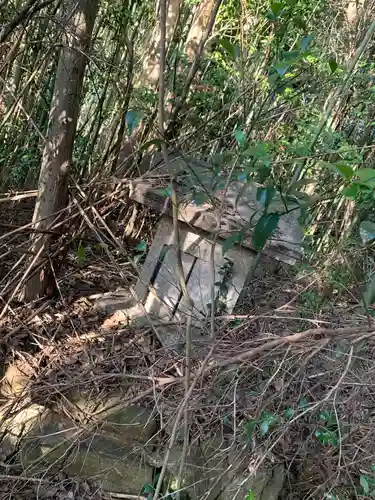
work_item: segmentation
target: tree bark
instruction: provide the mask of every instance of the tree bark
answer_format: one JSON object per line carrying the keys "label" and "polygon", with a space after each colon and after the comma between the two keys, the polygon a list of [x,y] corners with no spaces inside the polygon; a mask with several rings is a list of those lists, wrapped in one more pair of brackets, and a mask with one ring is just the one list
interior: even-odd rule
{"label": "tree bark", "polygon": [[[156,10],[155,15],[156,23],[152,33],[148,48],[148,53],[144,60],[140,74],[135,84],[139,88],[147,88],[156,90],[159,81],[160,71],[160,45],[161,39],[160,26],[158,21],[159,15],[159,2],[156,2]],[[115,160],[112,164],[112,172],[118,169],[127,170],[137,150],[138,143],[144,129],[145,123],[142,121],[132,133],[130,137],[125,134],[126,127],[123,121],[121,125],[116,143],[116,153]],[[180,0],[168,0],[167,5],[166,38],[165,42],[167,51],[170,46],[179,19],[180,11]],[[126,95],[124,110],[125,114],[129,103],[130,95]],[[125,116],[121,118],[124,120]]]}
{"label": "tree bark", "polygon": [[[155,88],[159,82],[160,70],[160,41],[161,36],[159,23],[157,21],[156,23],[149,46],[149,52],[144,61],[142,70],[139,81],[139,87],[144,87]],[[167,3],[168,6],[166,28],[166,51],[169,48],[178,22],[180,11],[180,0],[169,0]],[[159,17],[157,12],[155,16],[157,20]]]}
{"label": "tree bark", "polygon": [[[68,18],[62,44],[56,75],[49,120],[49,126],[45,142],[40,173],[38,195],[33,217],[33,228],[39,230],[48,230],[54,222],[58,212],[67,206],[68,200],[68,175],[72,162],[72,154],[79,112],[79,107],[87,56],[90,45],[93,28],[98,8],[99,0],[78,0],[76,7]],[[53,290],[55,285],[51,268],[46,264],[41,270],[35,273],[28,281],[25,288],[25,300],[32,300]],[[39,255],[39,259],[34,259],[34,269],[41,261],[42,255],[47,254],[51,239],[47,234],[31,240],[31,250],[35,256]],[[71,3],[67,1],[66,5],[69,10]]]}
{"label": "tree bark", "polygon": [[187,38],[186,43],[186,53],[189,59],[193,59],[195,55],[202,38],[206,30],[211,17],[211,14],[214,8],[215,4],[215,0],[201,0],[193,19]]}

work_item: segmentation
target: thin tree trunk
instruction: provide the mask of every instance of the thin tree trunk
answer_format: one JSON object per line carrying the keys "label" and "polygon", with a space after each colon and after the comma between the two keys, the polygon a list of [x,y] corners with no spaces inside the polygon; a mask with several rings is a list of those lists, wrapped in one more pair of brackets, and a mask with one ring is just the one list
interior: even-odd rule
{"label": "thin tree trunk", "polygon": [[[139,87],[146,87],[155,88],[159,82],[160,70],[160,27],[158,23],[156,23],[151,39],[149,47],[149,52],[144,61],[142,70],[139,81]],[[180,0],[169,0],[168,5],[166,31],[166,50],[168,50],[176,28],[179,17],[180,9]],[[158,20],[158,12],[156,16]]]}
{"label": "thin tree trunk", "polygon": [[210,20],[212,11],[213,11],[215,4],[215,0],[202,0],[199,5],[195,13],[192,24],[189,31],[186,42],[186,50],[187,56],[191,59],[193,59],[195,55],[202,38]]}
{"label": "thin tree trunk", "polygon": [[[79,106],[88,51],[90,44],[95,19],[98,9],[98,0],[79,0],[75,9],[68,19],[56,74],[55,84],[50,113],[50,123],[44,148],[39,181],[39,191],[33,218],[34,229],[47,230],[53,224],[55,215],[58,211],[67,206],[68,200],[68,173],[72,163],[72,154],[79,111]],[[53,273],[47,264],[41,271],[36,273],[28,280],[25,290],[25,300],[32,300],[54,289]],[[46,252],[50,243],[50,238],[46,235],[32,240],[31,249],[34,255],[42,254],[42,248]],[[70,2],[66,3],[69,9]]]}
{"label": "thin tree trunk", "polygon": [[201,37],[195,53],[195,57],[192,63],[179,99],[173,109],[166,132],[166,136],[169,138],[176,134],[179,129],[177,121],[180,112],[185,103],[192,83],[197,73],[203,52],[208,39],[213,29],[219,9],[224,0],[215,0],[209,13],[209,18]]}

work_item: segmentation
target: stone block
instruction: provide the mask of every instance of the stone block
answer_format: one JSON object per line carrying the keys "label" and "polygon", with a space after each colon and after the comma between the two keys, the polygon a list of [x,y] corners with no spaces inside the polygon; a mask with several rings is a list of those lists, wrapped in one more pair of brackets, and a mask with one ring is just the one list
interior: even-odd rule
{"label": "stone block", "polygon": [[13,414],[9,416],[9,408],[5,407],[0,414],[2,418],[2,430],[4,434],[0,448],[0,454],[3,459],[17,452],[14,460],[18,461],[27,475],[44,474],[49,471],[54,472],[63,471],[70,476],[93,480],[107,491],[138,495],[144,485],[152,483],[153,468],[146,462],[147,451],[151,446],[151,439],[156,429],[156,423],[152,418],[152,414],[144,408],[126,407],[120,403],[120,396],[106,399],[105,403],[80,395],[72,406],[77,409],[73,419],[39,405],[31,404],[22,408],[12,406]]}
{"label": "stone block", "polygon": [[[194,302],[193,318],[200,322],[210,314],[211,294],[211,286],[215,283],[215,297],[219,297],[220,303],[225,306],[225,313],[231,313],[236,304],[254,260],[254,253],[246,248],[237,246],[223,253],[222,240],[218,239],[213,252],[212,236],[201,232],[197,232],[186,224],[180,223],[180,242],[183,267],[189,293]],[[161,220],[135,289],[136,295],[144,305],[146,312],[162,319],[182,321],[186,318],[187,310],[185,302],[180,289],[177,262],[176,251],[173,245],[173,225],[171,217],[164,216]],[[169,336],[162,342],[169,347],[181,341],[180,336],[174,338]],[[212,255],[214,255],[214,269],[212,263]]]}
{"label": "stone block", "polygon": [[232,498],[245,499],[250,489],[252,491],[254,500],[278,500],[284,483],[284,467],[280,465],[273,468],[267,469],[263,469],[256,471],[252,474],[243,474],[232,478],[221,493],[217,500],[234,500]]}

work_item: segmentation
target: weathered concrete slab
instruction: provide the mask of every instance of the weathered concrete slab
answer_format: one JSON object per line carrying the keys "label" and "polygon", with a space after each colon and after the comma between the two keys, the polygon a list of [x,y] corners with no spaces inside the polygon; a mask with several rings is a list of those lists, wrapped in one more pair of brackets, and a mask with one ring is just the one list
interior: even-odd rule
{"label": "weathered concrete slab", "polygon": [[[214,175],[211,166],[207,163],[180,156],[171,156],[170,168],[179,174],[179,209],[178,218],[191,226],[225,238],[244,227],[246,235],[241,244],[249,249],[253,248],[251,230],[248,225],[250,220],[253,228],[263,212],[263,206],[257,200],[257,185],[238,181],[231,181],[225,194],[214,184],[219,181]],[[299,211],[296,203],[283,199],[277,194],[270,204],[269,211],[274,211],[282,214],[278,227],[268,242],[264,251],[273,257],[285,262],[293,264],[302,256],[302,234],[298,222]],[[152,173],[146,178],[133,181],[130,186],[130,197],[137,202],[148,205],[157,211],[170,215],[172,208],[170,200],[166,198],[162,188],[166,188],[171,178],[161,162],[153,178]],[[191,186],[193,178],[194,184],[211,196],[210,202],[198,206],[191,202]],[[218,212],[217,208],[223,201],[224,211],[220,218],[220,223],[218,229]]]}
{"label": "weathered concrete slab", "polygon": [[[162,428],[153,410],[144,407],[126,406],[123,402],[124,396],[120,388],[117,394],[97,392],[94,373],[92,382],[82,392],[74,388],[51,408],[25,401],[16,403],[11,397],[5,406],[0,409],[0,429],[2,436],[0,447],[0,459],[11,464],[23,478],[48,478],[48,474],[63,472],[69,477],[93,481],[95,485],[122,498],[140,497],[144,486],[153,483],[156,474],[164,464],[169,441],[157,439],[161,430],[167,437],[173,424],[173,416],[169,426],[164,424]],[[256,500],[277,500],[281,493],[284,480],[284,465],[276,465],[269,469],[252,470],[249,465],[257,452],[243,446],[244,436],[239,433],[235,442],[232,436],[228,442],[221,430],[201,441],[192,440],[187,450],[181,485],[191,500],[223,500],[244,499],[251,489]],[[166,475],[162,494],[171,493],[181,486],[177,482],[184,447],[182,434],[172,447],[166,462]]]}
{"label": "weathered concrete slab", "polygon": [[35,404],[30,404],[18,409],[14,409],[11,417],[5,418],[7,407],[0,410],[2,440],[0,444],[0,455],[4,460],[8,456],[13,456],[13,461],[22,466],[25,474],[36,475],[63,471],[70,476],[83,478],[94,481],[101,487],[108,491],[139,495],[144,485],[152,484],[153,467],[147,463],[144,451],[152,450],[151,439],[157,429],[156,423],[151,412],[143,408],[125,407],[121,402],[121,397],[114,397],[104,402],[90,397],[90,393],[81,396],[75,400],[74,418],[70,419],[66,415]]}
{"label": "weathered concrete slab", "polygon": [[[162,319],[172,319],[175,315],[178,319],[178,314],[177,310],[181,296],[181,290],[179,282],[179,277],[176,271],[177,267],[177,254],[175,248],[168,246],[165,250],[166,254],[153,283],[150,292],[147,297],[145,304],[145,308],[148,313],[155,315]],[[184,275],[189,276],[195,261],[194,257],[182,251],[181,256]],[[164,245],[160,251],[163,251]]]}
{"label": "weathered concrete slab", "polygon": [[[212,264],[212,258],[213,244],[210,240],[210,236],[202,232],[198,233],[185,224],[180,224],[180,240],[184,271],[189,293],[194,302],[193,318],[199,321],[209,315],[210,311],[212,283],[216,283],[214,296],[224,304],[226,312],[231,313],[236,304],[254,259],[254,254],[246,248],[236,247],[223,254],[222,242],[219,238],[214,248],[214,270]],[[171,319],[183,319],[187,311],[180,289],[177,268],[177,259],[173,243],[173,224],[171,218],[164,216],[161,220],[135,289],[139,300],[144,303],[146,312],[162,318]],[[180,336],[174,339],[175,344],[181,340]]]}

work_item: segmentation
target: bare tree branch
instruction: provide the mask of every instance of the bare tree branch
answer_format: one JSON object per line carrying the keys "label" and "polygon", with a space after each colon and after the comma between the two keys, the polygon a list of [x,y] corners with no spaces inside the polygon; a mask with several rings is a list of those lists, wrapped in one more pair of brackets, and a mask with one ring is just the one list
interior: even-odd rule
{"label": "bare tree branch", "polygon": [[21,12],[12,20],[1,30],[0,37],[0,43],[4,43],[10,35],[19,25],[23,24],[39,11],[45,7],[55,2],[55,0],[46,0],[38,4],[39,0],[29,0]]}

